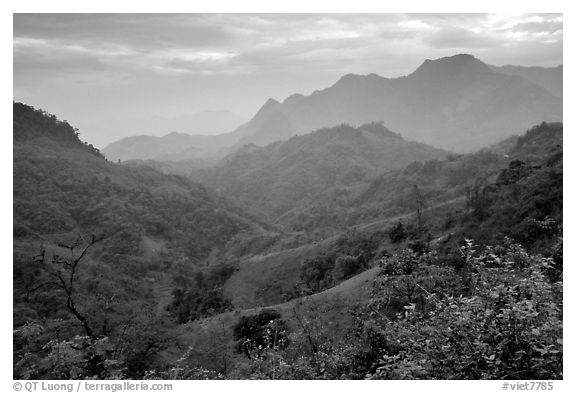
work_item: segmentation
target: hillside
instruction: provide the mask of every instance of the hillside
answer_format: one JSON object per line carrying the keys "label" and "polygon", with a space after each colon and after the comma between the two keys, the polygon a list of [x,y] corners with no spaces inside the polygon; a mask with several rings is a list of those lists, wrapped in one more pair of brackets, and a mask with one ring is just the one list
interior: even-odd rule
{"label": "hillside", "polygon": [[[259,378],[412,378],[428,378],[432,375],[464,375],[486,365],[484,356],[471,353],[492,342],[494,333],[505,346],[518,345],[530,351],[534,342],[524,329],[519,343],[502,335],[507,325],[485,324],[493,315],[487,311],[498,305],[496,321],[506,317],[508,307],[514,307],[518,316],[510,316],[510,321],[523,321],[534,327],[537,338],[549,342],[555,361],[561,361],[561,341],[556,341],[561,330],[557,325],[561,316],[557,311],[562,291],[561,213],[562,155],[562,124],[540,124],[522,135],[496,164],[477,155],[450,160],[452,168],[476,166],[470,181],[480,187],[480,192],[443,208],[427,207],[426,231],[434,240],[424,241],[431,253],[414,251],[425,237],[412,224],[416,219],[414,213],[357,228],[358,232],[353,232],[295,249],[251,258],[241,263],[240,268],[226,283],[224,292],[240,309],[186,324],[178,335],[192,349],[185,363],[190,368],[207,365],[230,378],[246,378],[258,373]],[[238,349],[238,326],[249,321],[255,325],[260,318],[276,336],[288,332],[290,341],[287,349],[275,345],[263,348],[251,347],[247,358]],[[369,263],[349,279],[339,280],[343,260],[360,259],[358,250],[378,250],[366,256]],[[496,352],[495,358],[503,362],[492,371],[512,379],[518,371],[502,371],[517,361],[507,357],[506,350]],[[443,358],[445,351],[471,359],[475,365],[473,370],[455,366],[449,358]],[[526,299],[538,302],[537,318],[519,312]],[[392,237],[397,220],[404,222],[405,238]],[[427,353],[416,351],[406,356],[414,342],[413,333],[422,338],[418,345]],[[462,337],[477,338],[471,347],[445,344],[461,342]],[[413,362],[443,365],[441,369],[409,367]],[[302,289],[311,283],[318,283],[312,295],[303,295]],[[484,334],[468,332],[472,326],[493,332]],[[447,168],[427,176],[443,178]],[[389,368],[380,368],[381,359],[389,359]],[[541,326],[553,336],[546,337],[539,335]],[[471,279],[482,281],[471,289]],[[435,333],[443,325],[446,333]],[[524,369],[525,376],[535,369]],[[451,223],[441,221],[450,216]],[[208,344],[219,342],[217,348]]]}
{"label": "hillside", "polygon": [[[73,128],[68,125],[22,104],[14,104],[14,211],[15,227],[21,235],[32,236],[79,231],[103,232],[112,235],[128,225],[130,233],[140,233],[159,237],[171,242],[178,243],[187,256],[193,259],[203,258],[215,247],[221,247],[237,233],[251,230],[245,219],[238,219],[243,214],[200,185],[178,176],[164,174],[150,168],[131,168],[107,162],[94,148],[80,141]],[[183,240],[189,237],[194,238],[193,242]]]}
{"label": "hillside", "polygon": [[[61,373],[45,358],[52,344],[72,345],[70,340],[87,335],[90,341],[106,336],[108,342],[126,362],[128,375],[140,375],[142,364],[151,364],[157,360],[149,351],[162,343],[172,320],[166,316],[165,306],[171,302],[176,280],[211,269],[207,265],[234,237],[266,233],[269,226],[258,222],[206,188],[183,177],[164,174],[149,167],[133,168],[109,162],[92,146],[80,140],[78,130],[54,116],[20,103],[14,103],[13,114],[14,151],[13,214],[14,330],[25,335],[15,337],[15,375],[24,377],[76,378],[73,366],[66,366]],[[39,333],[30,338],[25,333],[29,327]],[[39,359],[36,368],[26,366],[32,359]],[[156,342],[151,348],[143,344],[147,339]]]}
{"label": "hillside", "polygon": [[[229,179],[270,172],[268,180],[298,178],[323,179],[323,188],[277,219],[288,229],[277,233],[197,183],[147,167],[111,164],[98,151],[78,138],[78,131],[59,119],[22,104],[14,104],[14,376],[21,378],[228,378],[350,379],[559,377],[561,370],[540,364],[561,364],[562,240],[562,123],[543,123],[491,150],[458,156],[405,140],[380,124],[325,129],[264,147],[246,146],[225,158],[217,169],[226,168]],[[85,254],[76,276],[69,275],[71,263],[92,233],[106,235]],[[515,345],[531,354],[512,359],[501,348]],[[518,343],[508,327],[523,320]],[[453,364],[452,359],[469,358],[473,368]],[[49,277],[70,277],[70,284],[57,285]],[[460,342],[462,337],[475,346],[445,346],[446,342]],[[415,163],[411,154],[432,155],[432,159]],[[332,228],[333,236],[318,235],[318,241],[309,240],[325,228]],[[339,161],[345,163],[334,172],[324,171]],[[486,363],[486,358],[501,361],[497,367]],[[532,351],[544,344],[551,352]],[[78,234],[85,235],[78,244],[71,243]],[[364,168],[347,175],[345,168]],[[260,201],[253,209],[268,207]],[[489,328],[485,336],[475,333]]]}
{"label": "hillside", "polygon": [[406,141],[399,135],[389,130],[378,122],[356,127],[344,125],[320,130],[263,147],[248,144],[221,160],[216,166],[192,173],[193,178],[214,189],[253,211],[273,219],[293,208],[301,201],[336,186],[351,186],[379,173],[401,168],[412,162],[443,158],[447,153],[419,143]]}
{"label": "hillside", "polygon": [[[389,237],[389,232],[401,221],[407,237],[415,235],[416,212],[414,188],[415,183],[425,204],[421,222],[433,240],[449,234],[455,241],[467,237],[483,243],[496,243],[508,235],[528,248],[541,250],[551,232],[562,226],[562,216],[557,208],[561,206],[562,162],[562,124],[542,124],[529,130],[503,155],[485,152],[422,163],[414,163],[401,170],[393,171],[366,182],[346,204],[327,200],[326,193],[311,200],[295,217],[287,214],[279,220],[287,227],[309,233],[316,231],[340,228],[340,233],[297,247],[250,257],[241,261],[237,270],[224,285],[224,294],[236,306],[242,308],[273,305],[298,294],[302,289],[305,265],[318,262],[318,257],[329,262],[323,267],[328,273],[333,268],[338,255],[358,255],[372,247],[374,253],[371,258],[384,250],[389,253],[397,249],[399,245]],[[547,219],[554,228],[547,229],[540,227]],[[514,210],[510,204],[518,203]]]}

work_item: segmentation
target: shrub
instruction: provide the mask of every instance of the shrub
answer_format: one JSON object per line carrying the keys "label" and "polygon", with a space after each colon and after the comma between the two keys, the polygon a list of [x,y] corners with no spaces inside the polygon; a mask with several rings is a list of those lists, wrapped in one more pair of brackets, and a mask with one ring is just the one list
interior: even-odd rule
{"label": "shrub", "polygon": [[239,353],[244,353],[247,357],[251,358],[253,354],[260,354],[264,351],[271,348],[278,348],[283,349],[289,345],[287,324],[281,319],[281,315],[278,311],[271,309],[264,309],[258,314],[251,316],[242,316],[233,329],[233,336],[236,342],[236,348]]}
{"label": "shrub", "polygon": [[356,274],[360,270],[362,269],[362,265],[358,258],[347,255],[343,255],[336,259],[334,268],[333,275],[336,280],[341,280],[346,279]]}
{"label": "shrub", "polygon": [[[562,379],[562,282],[550,283],[545,274],[553,263],[552,259],[527,254],[522,247],[508,242],[504,247],[488,248],[478,253],[470,241],[463,249],[470,274],[468,295],[454,296],[443,289],[443,285],[428,286],[424,293],[428,307],[416,307],[408,303],[392,324],[380,321],[386,337],[400,344],[399,352],[384,354],[377,362],[377,369],[368,377],[379,379]],[[398,276],[397,280],[405,280],[407,276]]]}
{"label": "shrub", "polygon": [[389,233],[389,237],[392,243],[399,243],[406,239],[407,235],[402,224],[403,223],[399,221],[395,226],[390,229]]}

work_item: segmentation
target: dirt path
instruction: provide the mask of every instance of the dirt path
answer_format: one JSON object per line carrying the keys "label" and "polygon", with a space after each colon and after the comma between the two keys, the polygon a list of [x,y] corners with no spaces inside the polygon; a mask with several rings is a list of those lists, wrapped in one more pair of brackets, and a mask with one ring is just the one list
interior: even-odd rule
{"label": "dirt path", "polygon": [[[384,224],[389,225],[394,222],[412,217],[416,213],[407,213],[400,215],[396,216],[382,219],[378,220],[368,223],[356,225],[351,228],[361,231],[375,231]],[[424,211],[425,213],[445,207],[450,205],[454,205],[465,201],[465,197],[462,196],[427,207]]]}

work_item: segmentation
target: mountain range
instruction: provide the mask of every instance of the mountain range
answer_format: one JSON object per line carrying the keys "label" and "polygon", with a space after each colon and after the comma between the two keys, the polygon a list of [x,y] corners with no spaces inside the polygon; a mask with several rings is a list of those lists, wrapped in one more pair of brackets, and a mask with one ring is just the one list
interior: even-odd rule
{"label": "mountain range", "polygon": [[251,120],[231,132],[213,136],[170,134],[162,138],[143,136],[122,139],[104,148],[103,153],[112,160],[152,159],[162,161],[182,161],[201,158],[222,157],[246,144],[261,146],[299,134],[305,134],[317,129],[344,124],[354,126],[381,121],[406,139],[426,143],[438,148],[459,152],[473,151],[519,133],[533,125],[545,121],[562,121],[562,66],[553,68],[508,66],[500,67],[491,66],[467,53],[433,60],[426,60],[411,74],[397,78],[386,78],[375,74],[363,75],[348,74],[326,89],[316,91],[309,95],[293,94],[281,102],[269,98]]}

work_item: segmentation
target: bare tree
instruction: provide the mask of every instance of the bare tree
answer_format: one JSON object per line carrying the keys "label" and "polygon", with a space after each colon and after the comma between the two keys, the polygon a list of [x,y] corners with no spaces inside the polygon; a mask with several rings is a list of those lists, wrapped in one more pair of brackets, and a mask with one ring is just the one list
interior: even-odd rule
{"label": "bare tree", "polygon": [[45,248],[35,259],[34,262],[39,264],[43,273],[38,282],[27,289],[26,298],[30,302],[30,295],[42,288],[53,286],[62,290],[66,298],[66,309],[79,321],[87,335],[91,339],[97,338],[86,316],[79,309],[76,303],[77,295],[76,289],[78,277],[78,269],[82,260],[84,260],[88,252],[95,244],[104,238],[92,235],[90,239],[86,239],[80,235],[72,244],[57,243],[58,248],[69,250],[69,256],[65,257],[55,253],[48,256]]}

